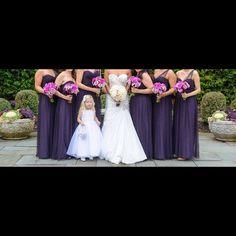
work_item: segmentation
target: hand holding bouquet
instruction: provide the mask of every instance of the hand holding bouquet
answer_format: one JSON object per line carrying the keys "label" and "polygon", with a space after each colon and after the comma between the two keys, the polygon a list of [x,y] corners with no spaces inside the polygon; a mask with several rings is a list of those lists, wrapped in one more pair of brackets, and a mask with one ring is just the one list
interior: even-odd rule
{"label": "hand holding bouquet", "polygon": [[[92,79],[92,81],[93,86],[94,86],[101,89],[102,88],[106,86],[106,82],[104,78],[103,80],[103,78],[99,76]],[[98,93],[97,96],[99,96]]]}
{"label": "hand holding bouquet", "polygon": [[52,102],[54,102],[53,95],[56,93],[57,89],[57,85],[55,83],[51,82],[50,83],[46,83],[44,87],[43,86],[44,94],[45,94],[50,98],[50,102],[54,103]]}
{"label": "hand holding bouquet", "polygon": [[[177,83],[174,87],[175,90],[182,94],[186,92],[185,91],[189,88],[190,88],[190,85],[185,81],[181,81]],[[183,97],[184,101],[185,100],[187,99]]]}
{"label": "hand holding bouquet", "polygon": [[[141,84],[141,79],[139,77],[131,76],[128,80],[128,84],[132,87],[139,88]],[[133,93],[131,93],[131,96],[135,96],[135,94]]]}
{"label": "hand holding bouquet", "polygon": [[127,95],[127,91],[125,87],[123,86],[117,85],[113,85],[115,86],[112,86],[110,90],[110,94],[113,99],[116,103],[116,106],[119,106],[121,102],[125,100]]}
{"label": "hand holding bouquet", "polygon": [[[154,85],[152,89],[152,92],[157,95],[164,94],[162,93],[166,92],[167,89],[165,84],[164,83],[156,82],[158,83],[154,83]],[[157,97],[157,98],[156,102],[158,103],[160,102],[160,98]]]}
{"label": "hand holding bouquet", "polygon": [[[78,87],[76,84],[72,83],[69,83],[65,85],[63,90],[69,95],[77,94],[79,92]],[[73,101],[68,101],[68,103],[70,103]]]}

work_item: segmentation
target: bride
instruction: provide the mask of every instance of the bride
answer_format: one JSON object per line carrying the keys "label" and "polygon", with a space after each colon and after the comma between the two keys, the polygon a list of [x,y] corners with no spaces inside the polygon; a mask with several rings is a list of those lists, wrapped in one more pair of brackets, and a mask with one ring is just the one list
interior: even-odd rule
{"label": "bride", "polygon": [[108,85],[107,87],[106,105],[106,109],[102,131],[103,135],[103,142],[102,146],[101,159],[104,159],[116,164],[122,163],[127,164],[131,164],[142,161],[147,159],[133,124],[129,110],[129,100],[127,95],[125,100],[121,102],[118,107],[117,104],[110,95],[110,89],[115,85],[120,85],[124,87],[128,90],[128,86],[127,83],[128,79],[131,75],[131,71],[126,69],[125,70],[121,69],[122,70],[105,70],[104,75]]}

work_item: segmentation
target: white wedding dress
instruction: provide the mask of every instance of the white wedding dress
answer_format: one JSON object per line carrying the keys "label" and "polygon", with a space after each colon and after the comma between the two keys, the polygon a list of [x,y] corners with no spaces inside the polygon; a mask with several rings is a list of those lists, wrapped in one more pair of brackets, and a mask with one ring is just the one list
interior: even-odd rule
{"label": "white wedding dress", "polygon": [[[121,102],[120,106],[116,106],[116,102],[107,94],[106,101],[106,110],[104,119],[103,130],[102,128],[103,138],[101,155],[100,157],[113,163],[116,164],[122,163],[127,164],[131,164],[143,161],[147,159],[133,124],[129,110],[129,100],[127,96],[125,101]],[[111,87],[115,85],[121,85],[125,87],[127,83],[128,77],[125,73],[118,76],[114,74],[110,74],[108,79]]]}

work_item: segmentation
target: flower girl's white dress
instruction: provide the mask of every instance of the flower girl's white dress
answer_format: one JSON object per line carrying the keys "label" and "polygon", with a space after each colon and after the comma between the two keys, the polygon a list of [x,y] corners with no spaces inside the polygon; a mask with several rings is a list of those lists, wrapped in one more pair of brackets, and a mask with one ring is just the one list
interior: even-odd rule
{"label": "flower girl's white dress", "polygon": [[92,110],[84,110],[82,116],[82,121],[84,122],[85,126],[79,125],[75,131],[72,137],[67,153],[70,156],[74,156],[72,157],[83,159],[88,158],[99,157],[101,152],[102,134],[100,128],[97,124],[94,119],[96,113]]}

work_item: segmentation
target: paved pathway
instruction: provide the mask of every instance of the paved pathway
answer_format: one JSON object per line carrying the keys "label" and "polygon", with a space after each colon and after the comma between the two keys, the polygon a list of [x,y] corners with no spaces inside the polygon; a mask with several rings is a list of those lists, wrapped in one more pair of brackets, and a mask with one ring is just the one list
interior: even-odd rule
{"label": "paved pathway", "polygon": [[0,166],[45,166],[62,167],[66,166],[81,167],[145,167],[196,167],[213,166],[217,167],[226,166],[236,166],[236,142],[221,142],[214,139],[212,134],[206,133],[200,133],[200,159],[192,161],[179,161],[175,160],[161,161],[144,161],[144,162],[131,165],[115,165],[103,160],[95,159],[97,160],[83,162],[75,159],[69,160],[63,160],[59,161],[53,160],[40,160],[35,156],[36,150],[36,137],[32,137],[26,140],[16,141],[7,141],[0,138]]}

